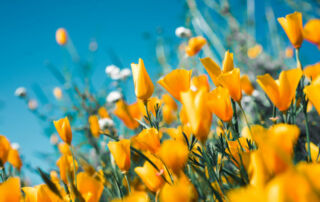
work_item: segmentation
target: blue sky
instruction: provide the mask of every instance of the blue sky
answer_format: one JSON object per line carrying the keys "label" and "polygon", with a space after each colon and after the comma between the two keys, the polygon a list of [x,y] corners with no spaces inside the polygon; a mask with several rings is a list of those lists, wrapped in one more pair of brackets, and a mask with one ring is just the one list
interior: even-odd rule
{"label": "blue sky", "polygon": [[[104,70],[106,65],[112,64],[106,52],[111,48],[120,56],[123,64],[128,67],[130,63],[137,62],[139,57],[143,58],[148,69],[154,74],[157,70],[154,45],[157,28],[162,27],[166,36],[173,37],[175,28],[184,24],[183,12],[184,6],[184,0],[163,0],[159,1],[145,0],[125,0],[107,1],[97,0],[87,1],[65,0],[45,1],[35,0],[31,1],[12,0],[0,2],[0,59],[0,134],[6,135],[11,141],[20,143],[21,151],[26,156],[26,161],[31,162],[34,167],[39,166],[46,168],[45,164],[34,155],[36,151],[49,152],[53,151],[48,139],[44,136],[40,122],[27,108],[23,101],[14,96],[15,89],[20,86],[24,86],[30,90],[35,83],[39,84],[52,100],[52,89],[59,84],[46,67],[44,62],[49,61],[60,68],[70,63],[70,58],[66,50],[57,45],[55,41],[55,32],[57,28],[62,27],[66,28],[81,57],[85,58],[89,56],[88,46],[93,37],[98,42],[99,48],[94,60],[95,69],[94,76],[97,83],[104,81],[105,77]],[[281,9],[276,10],[276,17],[282,16],[293,11],[289,9]],[[308,44],[305,46],[312,49],[313,54],[319,55],[315,46]],[[151,38],[145,41],[142,36],[145,32],[151,33]],[[264,30],[262,21],[258,26],[258,30]],[[258,3],[257,8],[263,9],[263,5]]]}

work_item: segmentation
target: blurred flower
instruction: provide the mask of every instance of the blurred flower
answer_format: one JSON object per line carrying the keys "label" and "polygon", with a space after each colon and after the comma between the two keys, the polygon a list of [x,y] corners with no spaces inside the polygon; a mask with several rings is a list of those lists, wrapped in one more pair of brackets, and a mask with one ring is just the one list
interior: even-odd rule
{"label": "blurred flower", "polygon": [[242,95],[240,79],[240,69],[238,68],[234,68],[233,70],[229,71],[226,73],[222,73],[218,78],[219,83],[226,88],[227,88],[232,99],[237,102],[240,102]]}
{"label": "blurred flower", "polygon": [[225,73],[233,70],[234,68],[233,53],[230,53],[228,49],[225,53],[224,59],[222,65],[222,72]]}
{"label": "blurred flower", "polygon": [[190,38],[188,42],[188,45],[185,50],[187,55],[189,56],[193,56],[197,54],[207,42],[205,38],[201,36],[197,36],[197,37]]}
{"label": "blurred flower", "polygon": [[258,44],[254,46],[250,48],[249,47],[247,54],[250,59],[253,59],[260,55],[261,51],[262,53],[263,47],[259,44]]}
{"label": "blurred flower", "polygon": [[[312,162],[316,162],[314,163],[318,162],[319,152],[320,151],[318,146],[316,145],[312,142],[310,142],[310,148],[311,158]],[[308,151],[308,145],[309,144],[305,143],[305,150]]]}
{"label": "blurred flower", "polygon": [[316,109],[319,115],[320,113],[320,98],[319,94],[320,90],[320,77],[317,77],[316,79],[312,81],[312,83],[304,88],[304,93],[305,91],[306,96],[312,104]]}
{"label": "blurred flower", "polygon": [[120,75],[121,79],[125,80],[126,79],[131,76],[131,70],[129,68],[125,68],[120,71]]}
{"label": "blurred flower", "polygon": [[161,99],[164,104],[162,108],[162,113],[164,122],[168,124],[170,124],[177,119],[177,115],[176,113],[178,109],[178,107],[176,103],[172,97],[168,94],[163,94]]}
{"label": "blurred flower", "polygon": [[147,72],[142,59],[140,58],[138,64],[132,63],[131,65],[133,76],[134,85],[135,89],[135,93],[137,98],[142,100],[146,100],[152,96],[154,90],[154,86]]}
{"label": "blurred flower", "polygon": [[105,71],[108,76],[112,79],[114,80],[118,80],[122,78],[120,71],[120,68],[114,65],[110,65],[106,67]]}
{"label": "blurred flower", "polygon": [[53,91],[53,95],[54,95],[56,99],[60,100],[62,98],[63,94],[61,88],[57,87],[55,87]]}
{"label": "blurred flower", "polygon": [[18,170],[20,171],[20,170],[22,166],[22,161],[20,157],[19,152],[17,149],[10,149],[8,156],[8,162],[14,167]]}
{"label": "blurred flower", "polygon": [[177,27],[175,31],[175,35],[180,38],[188,38],[192,36],[191,30],[187,28],[180,26],[182,27]]}
{"label": "blurred flower", "polygon": [[9,140],[4,136],[2,135],[0,135],[0,162],[1,160],[0,164],[4,165],[6,162],[11,148]]}
{"label": "blurred flower", "polygon": [[149,129],[144,129],[137,135],[131,138],[132,145],[136,148],[141,150],[144,151],[149,151],[152,153],[156,153],[160,148],[160,136],[158,130],[154,128],[147,128]]}
{"label": "blurred flower", "polygon": [[92,40],[89,44],[89,49],[92,53],[93,52],[97,51],[98,47],[98,44],[96,40]]}
{"label": "blurred flower", "polygon": [[100,129],[98,117],[95,115],[91,115],[90,117],[89,115],[89,120],[88,120],[90,128],[91,134],[95,137],[99,137],[100,135]]}
{"label": "blurred flower", "polygon": [[210,130],[212,115],[210,111],[207,107],[207,100],[208,98],[206,90],[203,87],[196,92],[191,91],[191,90],[184,92],[181,93],[181,100],[185,111],[186,117],[192,129],[193,134],[202,142],[205,142],[207,138],[208,134]]}
{"label": "blurred flower", "polygon": [[70,148],[70,145],[66,144],[68,143],[60,142],[58,145],[59,152],[64,155],[72,155]]}
{"label": "blurred flower", "polygon": [[7,179],[7,180],[0,184],[0,201],[5,202],[20,202],[21,198],[20,185],[20,179],[17,177],[11,177]]}
{"label": "blurred flower", "polygon": [[299,12],[295,12],[293,13],[285,16],[287,17],[283,18],[285,17],[278,18],[278,21],[286,33],[289,39],[292,44],[296,49],[300,48],[301,45],[303,41],[303,31],[302,14]]}
{"label": "blurred flower", "polygon": [[19,150],[20,146],[19,143],[14,142],[12,143],[11,144],[11,148],[14,149]]}
{"label": "blurred flower", "polygon": [[293,48],[291,47],[287,47],[285,50],[285,54],[286,58],[292,58],[294,54]]}
{"label": "blurred flower", "polygon": [[201,75],[192,77],[191,82],[190,88],[192,91],[196,91],[201,88],[205,88],[207,92],[208,91],[210,90],[210,87],[207,75],[203,74]]}
{"label": "blurred flower", "polygon": [[306,66],[303,71],[304,75],[308,78],[312,80],[315,80],[320,74],[320,62],[317,63],[312,65],[310,65]]}
{"label": "blurred flower", "polygon": [[113,91],[109,93],[106,99],[106,100],[108,103],[112,103],[117,101],[121,99],[122,98],[122,94],[118,91]]}
{"label": "blurred flower", "polygon": [[37,100],[33,99],[30,99],[28,102],[28,108],[33,111],[34,110],[36,110],[38,106],[38,104]]}
{"label": "blurred flower", "polygon": [[46,201],[50,202],[53,201],[58,202],[62,202],[63,200],[59,198],[59,196],[54,193],[46,184],[42,184],[34,187],[23,187],[22,189],[25,194],[25,202],[35,202]]}
{"label": "blurred flower", "polygon": [[303,32],[304,36],[304,38],[312,43],[313,43],[318,46],[319,50],[320,48],[320,29],[319,31],[320,23],[320,19],[311,19],[305,24]]}
{"label": "blurred flower", "polygon": [[63,141],[69,145],[71,144],[72,138],[72,132],[70,124],[68,117],[67,117],[54,121],[53,122],[58,133],[60,137]]}
{"label": "blurred flower", "polygon": [[104,188],[103,184],[95,178],[89,175],[89,174],[85,172],[81,172],[77,174],[77,188],[80,193],[85,200],[87,202],[99,202],[100,199]]}
{"label": "blurred flower", "polygon": [[50,136],[50,142],[51,144],[56,145],[57,144],[59,140],[57,135],[54,133]]}
{"label": "blurred flower", "polygon": [[74,159],[73,159],[72,155],[67,154],[63,154],[57,161],[56,163],[59,168],[60,172],[60,177],[62,181],[66,184],[68,184],[68,176],[70,176],[72,181],[70,183],[75,179],[74,173],[78,170],[78,164],[76,160]]}
{"label": "blurred flower", "polygon": [[122,172],[126,172],[129,170],[130,166],[130,161],[131,163],[130,156],[131,156],[130,151],[130,140],[124,139],[117,142],[111,141],[107,145],[115,161],[119,168]]}
{"label": "blurred flower", "polygon": [[98,114],[100,117],[101,118],[110,118],[109,114],[106,108],[102,106],[102,108],[101,106],[98,110]]}
{"label": "blurred flower", "polygon": [[242,75],[240,79],[241,89],[248,95],[252,95],[252,94],[254,90],[254,88],[248,76],[249,75]]}
{"label": "blurred flower", "polygon": [[261,76],[257,76],[257,81],[258,83],[268,96],[272,102],[279,110],[283,112],[287,110],[291,104],[296,92],[296,89],[299,83],[300,79],[302,75],[302,72],[300,68],[296,68],[294,69],[283,71],[281,72],[278,80],[276,81],[268,74],[263,75]]}
{"label": "blurred flower", "polygon": [[116,103],[116,107],[114,111],[113,112],[118,118],[122,120],[125,125],[129,128],[133,130],[139,126],[139,122],[135,119],[140,119],[141,117],[141,113],[139,105],[137,102],[130,105],[127,105],[126,101],[120,100]]}
{"label": "blurred flower", "polygon": [[147,192],[141,191],[133,191],[129,193],[130,194],[121,199],[117,199],[110,201],[113,202],[150,202],[150,199]]}
{"label": "blurred flower", "polygon": [[176,69],[170,72],[170,73],[159,79],[158,83],[165,89],[176,99],[180,101],[181,101],[180,94],[182,92],[186,91],[190,89],[190,82],[191,78],[192,70],[178,69]]}
{"label": "blurred flower", "polygon": [[218,87],[209,93],[208,100],[208,106],[211,111],[218,117],[223,121],[226,122],[232,121],[231,120],[233,116],[233,111],[230,98],[230,94],[229,94],[228,90],[220,86]]}
{"label": "blurred flower", "polygon": [[15,93],[15,96],[19,97],[23,97],[27,96],[27,92],[26,88],[22,87],[20,87],[16,89],[14,95]]}
{"label": "blurred flower", "polygon": [[100,129],[101,129],[103,130],[114,126],[114,123],[112,119],[108,118],[102,118],[104,119],[99,119],[99,121],[98,121]]}
{"label": "blurred flower", "polygon": [[60,45],[62,46],[67,44],[68,39],[67,32],[64,28],[59,28],[58,30],[57,28],[56,35],[56,42]]}

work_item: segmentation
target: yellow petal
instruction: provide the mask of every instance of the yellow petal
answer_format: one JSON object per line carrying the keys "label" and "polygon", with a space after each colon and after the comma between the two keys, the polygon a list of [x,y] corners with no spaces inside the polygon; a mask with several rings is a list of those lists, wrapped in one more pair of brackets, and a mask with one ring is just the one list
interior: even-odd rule
{"label": "yellow petal", "polygon": [[193,56],[197,54],[202,48],[206,43],[207,43],[205,38],[201,36],[197,36],[197,37],[190,38],[188,42],[188,46],[186,48],[186,54],[189,56]]}
{"label": "yellow petal", "polygon": [[218,87],[209,93],[208,101],[208,105],[211,111],[223,121],[225,122],[229,122],[232,119],[233,115],[233,111],[230,98],[230,94],[229,94],[228,90],[220,86]]}
{"label": "yellow petal", "polygon": [[124,139],[117,142],[111,141],[108,143],[108,147],[116,163],[121,171],[126,172],[129,170],[131,161],[130,158],[130,140]]}
{"label": "yellow petal", "polygon": [[225,52],[224,61],[223,59],[222,68],[223,73],[225,73],[233,70],[234,66],[233,57],[233,53],[230,53],[229,50]]}
{"label": "yellow petal", "polygon": [[103,184],[99,181],[85,172],[81,172],[77,174],[77,186],[78,190],[85,199],[86,197],[84,196],[90,196],[88,200],[85,201],[88,202],[99,202],[101,196],[104,188]]}
{"label": "yellow petal", "polygon": [[257,82],[261,87],[267,95],[273,104],[277,106],[280,98],[279,87],[276,82],[270,75],[271,74],[264,74],[266,75],[258,76],[257,77]]}
{"label": "yellow petal", "polygon": [[68,117],[66,117],[56,121],[53,121],[56,129],[59,135],[64,142],[70,145],[72,140],[72,132],[70,124]]}
{"label": "yellow petal", "polygon": [[248,95],[252,95],[252,94],[254,90],[254,88],[248,76],[249,75],[243,75],[242,77],[241,75],[240,81],[241,85],[241,89]]}
{"label": "yellow petal", "polygon": [[21,195],[20,190],[20,179],[17,177],[11,177],[1,184],[0,185],[0,201],[7,202],[20,202]]}
{"label": "yellow petal", "polygon": [[234,69],[226,73],[224,73],[219,76],[219,80],[222,85],[226,88],[228,89],[230,95],[234,101],[238,102],[241,100],[242,96],[240,78],[240,69],[238,68],[234,68]]}
{"label": "yellow petal", "polygon": [[317,111],[320,116],[320,98],[319,94],[320,90],[320,85],[318,84],[312,84],[310,85],[305,87],[304,90],[305,93],[310,102],[311,102]]}
{"label": "yellow petal", "polygon": [[278,21],[286,33],[290,41],[295,48],[300,48],[301,45],[303,41],[303,31],[302,18],[302,14],[299,12],[295,12],[293,13],[288,15],[287,14],[285,18],[281,17],[282,18],[278,18]]}
{"label": "yellow petal", "polygon": [[211,59],[211,58],[208,57],[200,59],[201,62],[205,68],[209,75],[216,87],[217,86],[219,85],[218,78],[221,73],[220,67]]}
{"label": "yellow petal", "polygon": [[304,38],[312,43],[316,44],[320,49],[320,29],[319,31],[320,23],[320,19],[311,19],[305,24],[304,29]]}

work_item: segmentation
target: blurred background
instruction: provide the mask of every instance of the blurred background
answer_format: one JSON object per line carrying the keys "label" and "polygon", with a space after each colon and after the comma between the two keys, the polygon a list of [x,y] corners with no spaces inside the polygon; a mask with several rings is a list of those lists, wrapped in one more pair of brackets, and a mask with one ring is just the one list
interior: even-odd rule
{"label": "blurred background", "polygon": [[[247,49],[259,43],[263,48],[263,57],[255,62],[250,63],[240,57],[236,59],[240,66],[251,72],[252,76],[267,72],[266,63],[270,63],[271,69],[282,69],[288,68],[295,63],[290,60],[286,61],[287,67],[279,67],[278,59],[284,58],[286,50],[290,45],[276,19],[297,10],[303,12],[304,22],[313,17],[319,17],[319,0],[301,1],[269,0],[265,1],[243,0],[221,1],[211,0],[191,1],[173,0],[152,1],[148,0],[88,1],[61,0],[51,1],[26,1],[12,0],[0,2],[0,56],[0,134],[7,136],[10,141],[19,143],[22,156],[25,166],[48,168],[46,155],[55,152],[49,140],[50,133],[44,125],[52,124],[39,119],[39,114],[32,113],[24,102],[13,94],[19,86],[25,87],[31,97],[37,97],[38,105],[46,106],[54,97],[52,92],[55,87],[64,88],[53,73],[55,69],[72,76],[75,81],[80,80],[90,75],[93,87],[106,88],[113,81],[105,75],[106,66],[113,64],[123,68],[128,68],[132,62],[137,63],[139,58],[144,59],[147,69],[154,81],[158,80],[160,73],[165,72],[163,68],[175,68],[183,66],[185,57],[177,54],[180,44],[184,41],[175,35],[175,29],[180,26],[185,26],[191,29],[194,35],[203,35],[208,38],[213,50],[204,50],[203,54],[211,56],[219,62],[224,57],[221,53],[228,49],[239,55],[244,51],[233,48],[235,44],[242,41],[249,41],[246,45]],[[303,65],[312,64],[318,62],[320,58],[317,47],[305,41],[301,51]],[[65,28],[74,47],[73,57],[68,50],[58,45],[55,40],[55,31],[61,27]],[[133,101],[134,97],[132,78],[124,82],[127,99]],[[79,71],[79,67],[74,61],[81,57],[89,68],[85,71]],[[30,177],[35,183],[39,182],[39,178],[34,174],[30,173]],[[50,111],[54,111],[54,107],[62,108],[60,104],[50,105]],[[194,59],[198,60],[201,55],[197,55]],[[54,119],[59,117],[55,114]],[[231,36],[236,33],[236,37]]]}

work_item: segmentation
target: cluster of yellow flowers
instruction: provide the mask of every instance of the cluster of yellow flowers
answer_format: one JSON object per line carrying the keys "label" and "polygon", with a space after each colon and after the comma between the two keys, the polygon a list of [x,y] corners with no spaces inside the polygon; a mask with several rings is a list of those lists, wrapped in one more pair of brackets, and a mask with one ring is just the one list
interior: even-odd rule
{"label": "cluster of yellow flowers", "polygon": [[[240,73],[240,68],[234,67],[233,54],[227,50],[221,67],[209,57],[199,59],[216,88],[211,89],[209,80],[206,74],[192,76],[192,70],[176,69],[160,78],[157,83],[167,92],[160,98],[152,97],[156,87],[148,74],[142,59],[136,64],[131,64],[135,93],[138,101],[130,105],[122,98],[117,100],[112,115],[104,106],[89,114],[87,130],[92,137],[97,139],[102,135],[108,138],[107,149],[108,157],[97,160],[99,166],[93,166],[72,143],[72,131],[68,116],[53,123],[62,141],[58,146],[61,156],[56,163],[60,172],[53,170],[48,174],[39,169],[40,174],[45,183],[32,187],[21,185],[19,176],[5,170],[7,161],[19,171],[22,165],[18,150],[12,147],[6,137],[0,135],[0,162],[2,182],[0,186],[0,201],[8,202],[23,201],[32,202],[53,201],[86,201],[90,202],[105,201],[145,201],[158,200],[166,202],[211,201],[319,201],[320,184],[316,179],[320,176],[319,147],[310,141],[308,113],[313,105],[320,115],[320,63],[303,68],[299,58],[299,49],[304,39],[308,40],[320,47],[320,19],[310,20],[303,29],[301,13],[296,12],[278,20],[296,51],[297,67],[280,73],[278,80],[274,80],[270,74],[257,76],[257,82],[270,100],[274,107],[272,121],[273,125],[269,126],[250,123],[241,101],[244,94],[251,96],[255,89],[248,76]],[[113,115],[117,116],[127,128],[134,131],[136,135],[129,137],[118,135],[115,127],[107,122],[100,124],[100,119],[111,120]],[[207,43],[204,37],[198,36],[190,39],[184,52],[190,57],[196,55]],[[305,116],[306,138],[300,135],[300,130],[296,123],[296,118],[301,111]],[[56,39],[59,45],[65,45],[69,42],[66,31],[62,28],[56,32]],[[258,45],[248,51],[248,58],[255,58],[262,50],[262,46]],[[298,141],[305,143],[305,151],[299,151],[303,157],[298,158],[296,145]],[[61,96],[61,90],[54,90]],[[213,114],[218,119],[215,123]]]}

